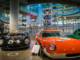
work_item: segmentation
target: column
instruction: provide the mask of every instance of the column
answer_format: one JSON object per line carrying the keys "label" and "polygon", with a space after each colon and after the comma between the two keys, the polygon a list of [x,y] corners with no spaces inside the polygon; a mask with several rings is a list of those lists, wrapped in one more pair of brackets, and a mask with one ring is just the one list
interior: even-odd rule
{"label": "column", "polygon": [[[62,14],[64,15],[64,5],[62,5]],[[64,26],[64,17],[62,19],[62,25]],[[63,28],[63,33],[64,31],[64,27],[61,27]]]}
{"label": "column", "polygon": [[38,10],[37,14],[38,12],[37,17],[37,23],[42,25],[43,24],[42,17],[42,13],[41,6],[43,5],[39,4],[38,5]]}
{"label": "column", "polygon": [[57,5],[57,30],[59,30],[59,20],[58,11],[59,7],[58,9],[58,3]]}
{"label": "column", "polygon": [[10,33],[12,33],[14,31],[18,31],[18,27],[19,15],[19,0],[10,0]]}

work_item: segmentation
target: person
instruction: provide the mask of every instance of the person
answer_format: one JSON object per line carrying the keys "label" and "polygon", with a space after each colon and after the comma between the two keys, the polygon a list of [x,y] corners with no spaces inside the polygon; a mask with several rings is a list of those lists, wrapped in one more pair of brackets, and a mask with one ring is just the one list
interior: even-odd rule
{"label": "person", "polygon": [[32,33],[32,27],[30,27],[29,33],[33,34]]}
{"label": "person", "polygon": [[2,23],[0,23],[0,31],[2,36],[3,36],[4,28],[4,24]]}

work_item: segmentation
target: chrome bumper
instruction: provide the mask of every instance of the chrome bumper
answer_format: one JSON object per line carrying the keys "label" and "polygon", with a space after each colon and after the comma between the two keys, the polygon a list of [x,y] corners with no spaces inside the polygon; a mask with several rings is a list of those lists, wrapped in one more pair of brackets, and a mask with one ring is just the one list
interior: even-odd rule
{"label": "chrome bumper", "polygon": [[65,56],[68,54],[51,54],[49,53],[45,50],[43,50],[44,52],[48,57],[57,59],[64,58],[75,58],[80,57],[80,55],[76,56],[70,56],[72,57]]}

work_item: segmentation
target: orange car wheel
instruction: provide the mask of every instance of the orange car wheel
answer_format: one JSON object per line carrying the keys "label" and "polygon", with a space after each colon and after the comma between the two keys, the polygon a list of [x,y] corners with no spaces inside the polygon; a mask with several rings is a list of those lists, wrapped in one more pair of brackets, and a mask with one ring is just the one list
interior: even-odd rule
{"label": "orange car wheel", "polygon": [[45,57],[46,56],[42,48],[42,46],[40,46],[40,51],[39,52],[40,56]]}

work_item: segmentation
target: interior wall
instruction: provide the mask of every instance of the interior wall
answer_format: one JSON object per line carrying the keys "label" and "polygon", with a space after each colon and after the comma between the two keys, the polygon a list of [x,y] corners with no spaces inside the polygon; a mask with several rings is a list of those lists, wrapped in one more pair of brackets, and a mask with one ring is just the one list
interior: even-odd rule
{"label": "interior wall", "polygon": [[39,9],[38,7],[38,14],[36,20],[36,22],[32,22],[30,21],[30,17],[29,16],[25,17],[27,18],[27,22],[28,26],[30,24],[38,24],[36,23],[41,24],[42,22],[41,18],[42,20],[41,12],[41,5],[38,5]]}

